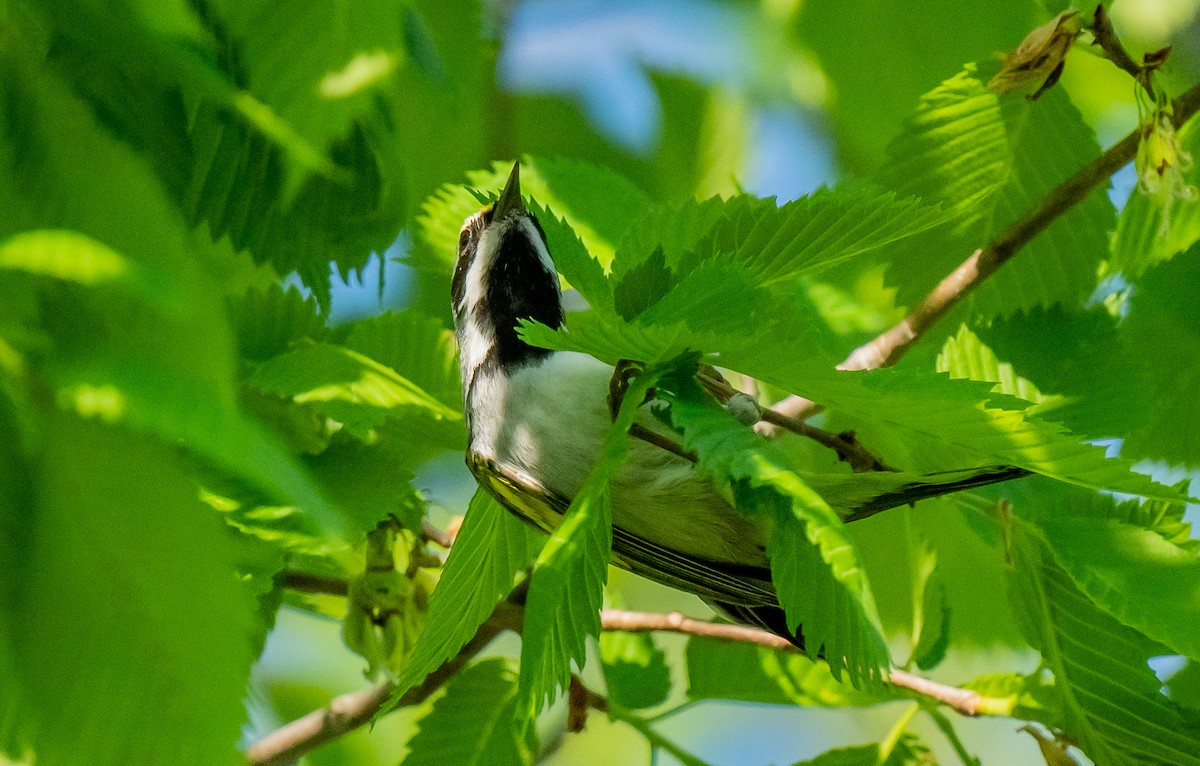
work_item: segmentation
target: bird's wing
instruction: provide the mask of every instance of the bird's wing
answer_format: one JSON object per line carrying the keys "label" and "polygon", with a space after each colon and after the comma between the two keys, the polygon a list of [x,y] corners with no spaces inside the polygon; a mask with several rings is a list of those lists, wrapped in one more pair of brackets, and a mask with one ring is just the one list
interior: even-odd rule
{"label": "bird's wing", "polygon": [[[769,568],[757,566],[742,566],[725,562],[715,562],[682,553],[632,533],[618,526],[613,526],[613,562],[628,570],[663,584],[697,595],[706,600],[749,606],[779,606],[771,580]],[[468,466],[480,484],[512,513],[550,533],[557,527],[570,504],[567,499],[555,493],[527,474],[507,466],[502,470],[494,460],[475,454],[468,456]]]}
{"label": "bird's wing", "polygon": [[803,476],[807,483],[815,490],[846,520],[854,520],[891,508],[925,499],[1023,477],[1030,475],[1029,470],[1011,466],[986,466],[921,474],[896,472],[879,472],[844,474],[812,474]]}

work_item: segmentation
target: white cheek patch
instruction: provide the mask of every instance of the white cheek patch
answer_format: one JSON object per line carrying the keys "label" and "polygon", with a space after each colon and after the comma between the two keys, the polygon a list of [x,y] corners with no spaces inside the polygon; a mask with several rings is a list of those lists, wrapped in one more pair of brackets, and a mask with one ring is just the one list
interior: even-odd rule
{"label": "white cheek patch", "polygon": [[495,259],[498,239],[491,229],[484,229],[480,234],[476,257],[469,267],[466,276],[463,303],[459,320],[458,336],[460,347],[462,379],[466,386],[484,361],[495,340],[492,328],[479,322],[475,314],[476,309],[485,300],[488,287],[488,275]]}
{"label": "white cheek patch", "polygon": [[[489,276],[499,256],[500,244],[507,235],[524,236],[536,253],[539,263],[550,278],[561,300],[561,289],[554,263],[542,238],[532,220],[524,216],[514,216],[485,227],[480,230],[475,259],[469,265],[465,278],[462,303],[456,317],[460,347],[462,378],[465,384],[472,380],[496,342],[494,329],[487,322],[480,322],[475,310],[486,302],[489,286]],[[463,228],[473,225],[482,212],[469,219]]]}

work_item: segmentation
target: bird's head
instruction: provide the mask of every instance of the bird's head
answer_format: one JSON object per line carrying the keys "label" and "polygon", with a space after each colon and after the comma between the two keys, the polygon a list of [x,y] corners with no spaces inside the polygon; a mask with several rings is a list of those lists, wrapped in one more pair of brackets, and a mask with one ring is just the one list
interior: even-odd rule
{"label": "bird's head", "polygon": [[468,388],[480,371],[491,368],[504,372],[543,360],[550,352],[525,344],[517,334],[518,319],[529,318],[555,328],[563,324],[563,307],[558,274],[548,251],[545,234],[536,217],[526,209],[521,196],[518,164],[514,167],[497,201],[467,219],[460,232],[456,265],[452,283],[452,302],[456,332],[461,351],[463,385]]}

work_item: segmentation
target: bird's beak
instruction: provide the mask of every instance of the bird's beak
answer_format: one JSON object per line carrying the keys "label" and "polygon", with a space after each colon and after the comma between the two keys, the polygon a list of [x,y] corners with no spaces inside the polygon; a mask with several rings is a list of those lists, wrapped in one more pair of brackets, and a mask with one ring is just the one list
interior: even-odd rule
{"label": "bird's beak", "polygon": [[493,209],[493,220],[499,221],[511,214],[524,214],[526,210],[521,195],[519,175],[519,163],[515,163],[507,181]]}

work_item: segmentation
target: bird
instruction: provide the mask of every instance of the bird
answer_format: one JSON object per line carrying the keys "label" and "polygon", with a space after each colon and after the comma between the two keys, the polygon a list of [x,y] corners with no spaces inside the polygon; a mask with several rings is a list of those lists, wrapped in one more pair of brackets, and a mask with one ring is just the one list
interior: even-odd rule
{"label": "bird", "polygon": [[[557,527],[588,474],[613,423],[608,396],[615,367],[584,353],[548,350],[526,343],[518,333],[519,320],[529,319],[556,329],[564,326],[565,312],[559,277],[542,226],[522,199],[518,162],[496,201],[467,218],[460,231],[451,295],[468,438],[466,462],[479,485],[511,512],[550,533]],[[730,494],[699,473],[689,458],[631,436],[626,460],[610,481],[613,563],[649,579],[700,597],[734,621],[768,630],[804,649],[802,629],[790,630],[772,583],[764,527],[735,508]],[[947,472],[882,495],[856,496],[854,511],[898,506],[922,498],[1026,475],[1023,470],[1004,466]],[[678,439],[659,419],[642,407],[636,422],[640,428]]]}

